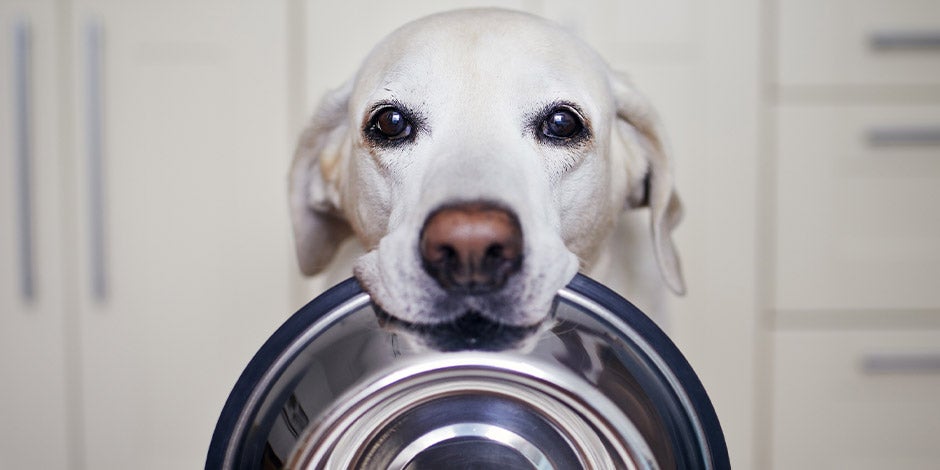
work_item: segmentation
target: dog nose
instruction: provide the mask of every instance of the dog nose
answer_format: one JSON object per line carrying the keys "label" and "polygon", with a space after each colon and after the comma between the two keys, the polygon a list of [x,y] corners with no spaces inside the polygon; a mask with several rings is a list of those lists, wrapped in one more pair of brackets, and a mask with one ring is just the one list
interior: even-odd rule
{"label": "dog nose", "polygon": [[510,276],[519,271],[522,263],[523,240],[521,227],[516,216],[511,212],[492,204],[474,202],[447,206],[432,213],[426,220],[421,233],[419,249],[425,271],[448,291],[469,294],[479,294],[494,291],[502,287]]}

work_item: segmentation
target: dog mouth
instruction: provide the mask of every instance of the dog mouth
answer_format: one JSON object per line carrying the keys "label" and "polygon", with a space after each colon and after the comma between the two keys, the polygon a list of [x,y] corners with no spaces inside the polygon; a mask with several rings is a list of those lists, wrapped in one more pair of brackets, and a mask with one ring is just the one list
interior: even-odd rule
{"label": "dog mouth", "polygon": [[397,333],[408,335],[420,340],[423,345],[437,351],[448,352],[472,350],[477,351],[502,351],[519,348],[528,339],[540,331],[544,322],[523,326],[510,325],[490,318],[475,310],[469,310],[449,321],[431,324],[409,322],[391,315],[379,308],[376,308],[376,315],[381,326]]}
{"label": "dog mouth", "polygon": [[[464,208],[473,216],[487,217],[491,215],[507,224],[497,223],[496,229],[473,231],[470,235],[448,232],[446,227],[438,233],[426,228],[424,240],[409,224],[390,231],[375,247],[356,260],[354,274],[379,308],[383,310],[388,324],[443,349],[501,349],[534,331],[550,316],[556,293],[577,273],[578,258],[566,248],[560,238],[545,234],[520,242],[513,218],[493,208],[495,215],[485,206],[481,214],[461,206],[449,206],[451,216],[462,217]],[[444,275],[427,268],[426,264],[449,259],[447,246],[453,246],[461,261]],[[449,282],[452,277],[459,278],[456,286]],[[446,217],[441,224],[450,225]],[[508,237],[502,237],[505,226]],[[491,249],[495,244],[503,250]],[[530,233],[540,233],[536,227]],[[499,252],[487,258],[487,253]],[[509,272],[502,272],[509,265]]]}

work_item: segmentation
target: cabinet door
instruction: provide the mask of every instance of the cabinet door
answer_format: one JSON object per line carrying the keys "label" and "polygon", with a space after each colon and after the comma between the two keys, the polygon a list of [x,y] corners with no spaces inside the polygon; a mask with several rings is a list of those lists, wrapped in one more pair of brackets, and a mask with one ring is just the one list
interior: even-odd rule
{"label": "cabinet door", "polygon": [[74,62],[76,194],[74,198],[79,230],[74,244],[80,293],[76,305],[80,320],[85,468],[196,468],[202,465],[219,411],[245,363],[289,311],[287,280],[290,254],[286,202],[286,171],[290,154],[286,124],[286,11],[284,2],[177,1],[155,2],[100,1],[77,2],[71,20]]}
{"label": "cabinet door", "polygon": [[787,330],[774,333],[772,381],[768,389],[773,391],[771,456],[774,469],[837,469],[870,470],[890,468],[903,469],[936,469],[940,454],[936,425],[940,417],[940,332],[934,329],[898,330],[880,330]]}
{"label": "cabinet door", "polygon": [[777,109],[776,214],[776,242],[775,305],[779,311],[900,312],[932,311],[940,307],[940,292],[936,287],[940,272],[940,220],[936,203],[940,198],[940,108],[933,105],[875,106],[787,105]]}
{"label": "cabinet door", "polygon": [[59,209],[59,155],[57,145],[59,102],[56,84],[57,38],[54,1],[0,1],[0,166],[0,398],[0,465],[4,468],[64,468],[67,464],[67,429],[71,419],[67,411],[66,321],[62,310],[60,234],[62,227]]}

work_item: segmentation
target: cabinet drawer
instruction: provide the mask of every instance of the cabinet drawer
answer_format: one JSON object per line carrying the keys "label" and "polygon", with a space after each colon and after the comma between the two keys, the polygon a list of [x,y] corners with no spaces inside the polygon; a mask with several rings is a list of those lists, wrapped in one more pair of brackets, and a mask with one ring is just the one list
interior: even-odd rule
{"label": "cabinet drawer", "polygon": [[776,109],[777,140],[774,182],[776,194],[775,306],[778,310],[930,310],[940,308],[940,132],[940,107],[928,106],[884,107],[838,106],[781,106]]}
{"label": "cabinet drawer", "polygon": [[774,362],[772,384],[772,459],[774,469],[935,469],[940,457],[940,438],[936,432],[936,425],[940,420],[940,331],[871,331],[833,332],[782,331],[775,333]]}
{"label": "cabinet drawer", "polygon": [[779,82],[785,85],[940,85],[940,2],[933,0],[787,0],[776,3],[778,75]]}

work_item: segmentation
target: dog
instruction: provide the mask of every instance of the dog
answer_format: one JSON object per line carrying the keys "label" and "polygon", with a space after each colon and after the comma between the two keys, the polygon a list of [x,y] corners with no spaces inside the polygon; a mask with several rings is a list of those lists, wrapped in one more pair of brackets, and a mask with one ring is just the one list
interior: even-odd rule
{"label": "dog", "polygon": [[[527,328],[544,322],[555,295],[580,270],[593,274],[615,259],[613,253],[637,253],[630,266],[608,266],[606,270],[627,268],[638,286],[666,286],[680,295],[686,290],[671,235],[682,214],[661,123],[652,107],[623,74],[613,71],[588,45],[558,25],[526,13],[497,9],[472,9],[435,14],[404,25],[379,42],[350,81],[325,96],[299,140],[290,172],[290,205],[297,256],[302,273],[312,276],[327,269],[343,242],[354,235],[364,250],[351,270],[382,311],[399,323],[428,326],[452,324],[470,316],[508,327]],[[649,233],[643,246],[615,239],[614,230],[624,220],[633,224],[617,233],[637,233],[636,217],[621,217],[625,211],[649,208],[642,232]],[[644,259],[651,259],[662,277],[653,273]]]}

